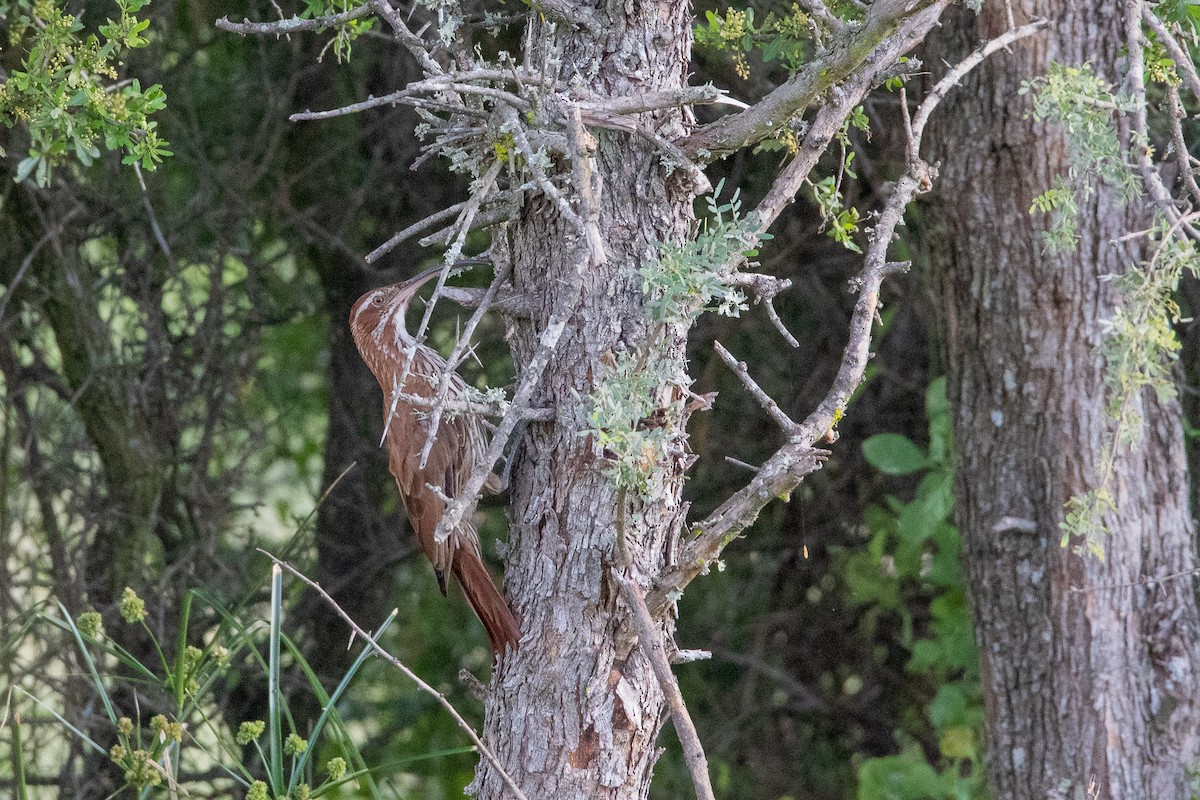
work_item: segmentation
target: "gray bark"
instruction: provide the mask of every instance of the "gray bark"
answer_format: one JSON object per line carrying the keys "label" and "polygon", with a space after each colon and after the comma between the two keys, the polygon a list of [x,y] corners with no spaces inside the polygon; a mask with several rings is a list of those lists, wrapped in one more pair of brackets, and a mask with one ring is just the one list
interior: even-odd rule
{"label": "gray bark", "polygon": [[[931,243],[958,452],[958,516],[980,651],[992,791],[1000,799],[1075,797],[1093,783],[1102,798],[1188,797],[1188,771],[1200,753],[1196,683],[1200,673],[1198,618],[1192,573],[1196,566],[1179,404],[1140,397],[1144,439],[1116,457],[1114,487],[1120,511],[1107,515],[1104,561],[1059,546],[1065,502],[1097,486],[1101,451],[1113,425],[1106,415],[1100,322],[1112,313],[1118,298],[1101,276],[1121,272],[1144,258],[1144,240],[1117,242],[1118,237],[1146,226],[1142,211],[1122,208],[1105,187],[1083,208],[1078,251],[1057,256],[1045,253],[1039,233],[1044,220],[1029,213],[1032,200],[1067,170],[1062,131],[1028,118],[1028,99],[1017,95],[1022,79],[1044,73],[1049,63],[1090,64],[1109,81],[1119,84],[1123,39],[1118,2],[1013,2],[1017,24],[1037,15],[1053,19],[1052,28],[978,68],[942,107],[933,156],[943,164],[933,203],[938,226]],[[1006,26],[1004,3],[993,2],[979,15],[957,14],[939,38],[930,62],[951,61]]]}
{"label": "gray bark", "polygon": [[[663,709],[662,692],[633,635],[631,622],[608,570],[628,556],[631,576],[643,591],[664,566],[682,516],[683,463],[669,465],[647,501],[614,488],[588,436],[581,401],[591,393],[613,353],[646,341],[649,332],[637,269],[653,257],[658,242],[682,239],[691,219],[691,193],[642,139],[599,131],[595,169],[604,182],[598,213],[608,261],[584,272],[581,292],[570,293],[577,260],[586,257],[586,244],[549,202],[529,202],[511,237],[515,288],[535,288],[543,304],[530,320],[516,320],[509,340],[518,366],[530,360],[547,319],[564,304],[575,310],[544,378],[537,404],[559,410],[554,423],[530,423],[512,487],[509,554],[505,571],[508,593],[524,634],[521,649],[498,666],[488,698],[485,739],[529,798],[638,798],[647,796]],[[689,4],[660,1],[605,5],[599,25],[560,30],[553,40],[585,86],[599,96],[668,90],[686,85],[691,38]],[[676,331],[652,343],[656,364],[683,369],[685,331]],[[474,787],[482,799],[505,796],[499,776],[483,761]],[[657,132],[671,139],[685,133],[683,114],[675,109],[656,114]]]}

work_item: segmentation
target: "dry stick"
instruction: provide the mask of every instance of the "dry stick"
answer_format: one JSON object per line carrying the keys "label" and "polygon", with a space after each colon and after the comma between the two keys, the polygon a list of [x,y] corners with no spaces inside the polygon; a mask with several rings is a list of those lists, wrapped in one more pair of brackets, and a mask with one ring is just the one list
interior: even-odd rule
{"label": "dry stick", "polygon": [[[836,90],[839,84],[855,80],[857,75],[873,72],[872,61],[879,62],[882,54],[893,53],[897,56],[913,48],[937,21],[950,0],[874,0],[861,26],[834,48],[828,57],[814,61],[746,110],[723,117],[677,142],[685,152],[707,160],[734,152],[765,138],[826,93]],[[887,65],[895,64],[895,57],[888,57]]]}
{"label": "dry stick", "polygon": [[1176,151],[1176,160],[1187,191],[1191,195],[1193,203],[1200,203],[1200,188],[1197,184],[1195,174],[1189,157],[1189,153],[1182,129],[1181,121],[1187,117],[1177,86],[1172,85],[1167,87],[1170,106],[1170,122],[1172,141]]}
{"label": "dry stick", "polygon": [[[499,405],[459,399],[444,398],[440,402],[435,398],[414,395],[401,392],[397,396],[407,404],[421,408],[432,409],[440,405],[448,410],[464,414],[470,414],[482,417],[502,418],[507,411],[508,404]],[[553,408],[527,408],[521,418],[531,421],[551,421],[556,417]]]}
{"label": "dry stick", "polygon": [[511,130],[514,140],[538,186],[555,205],[564,218],[587,238],[585,223],[574,210],[568,201],[549,179],[538,163],[538,160],[514,109],[503,109],[502,117]]}
{"label": "dry stick", "polygon": [[428,421],[426,441],[421,452],[419,468],[425,469],[433,445],[438,433],[442,416],[453,375],[468,353],[469,344],[475,330],[493,301],[499,288],[508,278],[511,271],[511,261],[505,258],[500,269],[497,269],[493,279],[480,302],[457,339],[454,347],[446,363],[446,370],[442,373],[435,395],[433,409]]}
{"label": "dry stick", "polygon": [[919,158],[920,138],[930,114],[945,95],[948,80],[951,86],[982,61],[983,56],[1038,31],[1043,23],[1035,23],[1003,34],[960,62],[923,102],[905,130],[912,130],[915,140],[908,144],[909,161],[906,172],[897,183],[870,236],[863,273],[858,280],[859,295],[851,318],[849,337],[837,375],[827,395],[807,418],[790,432],[789,440],[766,461],[748,485],[737,491],[694,529],[698,534],[683,550],[674,568],[660,577],[648,601],[656,615],[664,612],[688,583],[703,571],[739,533],[753,523],[761,509],[777,495],[790,493],[807,475],[819,468],[827,453],[812,447],[833,428],[863,377],[870,355],[871,328],[877,313],[880,287],[886,276],[907,269],[907,263],[888,262],[885,255],[906,207],[916,195],[928,190],[937,171]]}
{"label": "dry stick", "polygon": [[424,41],[410,30],[398,11],[391,6],[388,0],[372,0],[368,4],[387,22],[392,29],[396,39],[413,55],[426,73],[431,76],[444,74],[443,68],[437,61],[433,59]]}
{"label": "dry stick", "polygon": [[[289,116],[289,121],[302,121],[321,120],[345,116],[378,107],[402,104],[428,104],[438,102],[422,98],[421,95],[437,92],[450,92],[479,95],[512,105],[522,111],[529,111],[531,106],[526,100],[503,90],[487,86],[478,86],[468,83],[459,82],[453,74],[414,83],[401,90],[377,97],[370,96],[365,100],[328,110],[295,112]],[[477,109],[453,106],[455,113],[480,113]]]}
{"label": "dry stick", "polygon": [[294,17],[268,22],[253,22],[247,19],[240,23],[231,22],[226,16],[215,21],[216,28],[244,36],[249,35],[284,35],[297,32],[316,30],[343,24],[373,13],[376,9],[369,3],[345,12],[308,19]]}
{"label": "dry stick", "polygon": [[508,411],[500,422],[483,458],[475,467],[462,493],[445,510],[435,533],[435,542],[445,542],[467,512],[473,509],[483,485],[491,471],[491,467],[501,456],[508,439],[517,424],[527,413],[530,399],[574,311],[581,287],[584,269],[592,263],[587,254],[577,253],[575,269],[570,276],[570,283],[562,295],[558,306],[541,335],[538,348],[522,375]]}
{"label": "dry stick", "polygon": [[368,253],[364,260],[368,263],[372,263],[377,260],[408,239],[428,228],[456,216],[465,205],[467,201],[463,201],[433,214],[411,225],[395,234],[384,243]]}
{"label": "dry stick", "polygon": [[713,104],[722,99],[723,93],[710,83],[700,86],[687,86],[674,89],[599,99],[581,101],[576,104],[582,113],[612,116],[621,116],[690,105]]}
{"label": "dry stick", "polygon": [[800,344],[793,334],[787,328],[779,316],[774,304],[774,298],[768,298],[764,300],[765,309],[769,319],[777,330],[790,345],[794,348],[799,348]]}
{"label": "dry stick", "polygon": [[713,346],[720,358],[737,376],[756,401],[786,433],[791,434],[795,432],[798,427],[797,423],[781,410],[777,403],[758,385],[750,375],[746,363],[735,359],[732,355],[719,341],[715,341]]}
{"label": "dry stick", "polygon": [[[481,210],[476,216],[471,226],[471,230],[485,229],[514,219],[519,211],[519,203],[503,204],[506,199],[516,199],[517,195],[526,188],[531,188],[535,185],[531,183],[526,187],[519,187],[494,194],[488,202],[495,201],[497,205]],[[418,240],[418,244],[425,247],[435,244],[448,244],[457,231],[457,225],[451,225],[424,236]]]}
{"label": "dry stick", "polygon": [[1154,13],[1153,9],[1144,6],[1141,12],[1142,18],[1156,35],[1159,41],[1166,49],[1180,71],[1185,82],[1193,95],[1200,101],[1200,77],[1191,58],[1164,23]]}
{"label": "dry stick", "polygon": [[1170,224],[1182,223],[1178,226],[1194,241],[1200,241],[1200,231],[1190,224],[1181,222],[1183,218],[1152,160],[1148,134],[1146,89],[1144,79],[1144,60],[1141,25],[1143,5],[1139,0],[1130,0],[1126,6],[1126,41],[1130,62],[1128,76],[1134,103],[1132,113],[1133,127],[1132,145],[1142,178],[1155,204]]}
{"label": "dry stick", "polygon": [[150,200],[146,184],[138,161],[133,161],[133,168],[141,191],[143,206],[147,213],[153,236],[170,264],[174,264],[173,255],[161,228],[156,214]]}
{"label": "dry stick", "polygon": [[468,736],[482,755],[499,774],[503,781],[519,800],[527,800],[524,794],[504,768],[495,754],[478,736],[471,725],[462,717],[444,695],[428,684],[396,657],[386,650],[345,611],[341,607],[321,586],[285,561],[281,560],[262,548],[257,548],[259,552],[265,555],[281,568],[286,570],[298,578],[317,593],[350,627],[355,634],[366,642],[372,649],[416,684],[420,689],[433,697],[448,712],[458,725]]}
{"label": "dry stick", "polygon": [[985,43],[951,68],[923,100],[911,122],[912,136],[910,158],[916,158],[925,126],[933,111],[949,91],[988,56],[1017,41],[1032,35],[1048,25],[1048,20],[1040,19],[1018,28],[1013,29]]}
{"label": "dry stick", "polygon": [[15,275],[10,281],[3,295],[0,295],[0,322],[4,318],[6,310],[18,287],[40,251],[49,243],[57,239],[58,235],[68,222],[79,213],[79,209],[72,209],[64,215],[63,219],[54,228],[47,231],[32,247],[20,265]]}
{"label": "dry stick", "polygon": [[[391,401],[381,444],[386,438],[399,401],[399,394],[405,386],[415,359],[417,343],[422,342],[432,316],[433,311],[449,273],[453,266],[450,260],[455,257],[460,250],[471,221],[494,184],[501,168],[501,162],[495,161],[483,178],[480,187],[465,204],[459,216],[460,233],[454,244],[447,252],[447,263],[439,274],[433,294],[427,304],[419,326],[413,338],[414,345],[408,349],[404,367],[398,381],[393,382]],[[436,436],[434,427],[430,431],[427,447],[432,448],[431,439]]]}
{"label": "dry stick", "polygon": [[621,588],[637,630],[640,647],[649,662],[666,698],[672,718],[692,779],[698,800],[714,800],[707,760],[697,732],[685,704],[666,654],[662,631],[658,630],[642,595],[630,580],[613,569],[612,575]]}
{"label": "dry stick", "polygon": [[846,23],[831,12],[830,10],[822,0],[800,0],[800,5],[812,15],[820,19],[834,34],[841,34],[846,32],[847,28]]}

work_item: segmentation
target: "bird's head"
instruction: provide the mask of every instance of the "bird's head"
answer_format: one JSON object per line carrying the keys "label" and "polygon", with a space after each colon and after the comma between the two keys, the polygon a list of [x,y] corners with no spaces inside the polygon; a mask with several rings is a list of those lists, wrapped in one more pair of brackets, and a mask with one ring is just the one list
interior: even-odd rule
{"label": "bird's head", "polygon": [[[372,290],[361,296],[352,307],[349,321],[351,330],[360,350],[369,343],[377,347],[388,341],[407,343],[410,338],[405,325],[405,318],[409,304],[422,285],[440,273],[442,268],[438,266],[424,271],[406,281]],[[390,328],[391,336],[387,335]]]}

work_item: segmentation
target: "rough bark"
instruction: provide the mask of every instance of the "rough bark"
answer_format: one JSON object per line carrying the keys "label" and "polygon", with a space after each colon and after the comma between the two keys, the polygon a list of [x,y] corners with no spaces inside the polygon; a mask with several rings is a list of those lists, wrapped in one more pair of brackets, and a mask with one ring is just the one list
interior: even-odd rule
{"label": "rough bark", "polygon": [[[663,708],[662,692],[635,639],[609,568],[629,558],[629,572],[643,592],[663,567],[681,519],[682,462],[669,466],[646,500],[615,489],[587,436],[581,398],[589,396],[614,352],[646,343],[649,334],[637,269],[653,255],[657,242],[681,239],[691,218],[691,193],[642,139],[600,131],[594,167],[605,183],[598,209],[608,263],[584,271],[581,291],[571,294],[572,274],[587,251],[579,235],[548,202],[530,202],[512,234],[515,288],[536,287],[544,305],[531,320],[517,320],[510,341],[518,365],[528,362],[550,315],[565,304],[574,311],[540,388],[539,405],[559,409],[555,422],[530,424],[512,487],[509,555],[505,571],[509,595],[524,632],[521,649],[498,666],[488,698],[485,738],[529,798],[643,798],[648,792]],[[597,25],[559,31],[554,40],[584,86],[599,96],[674,89],[686,83],[691,36],[689,4],[656,0],[605,6]],[[683,368],[685,332],[676,331],[650,342],[653,363]],[[499,798],[505,793],[497,773],[483,762],[474,788],[480,798]],[[656,113],[653,124],[668,139],[684,134],[684,116],[675,110]]]}
{"label": "rough bark", "polygon": [[[1032,200],[1067,170],[1063,132],[1029,118],[1028,99],[1017,94],[1023,79],[1044,73],[1049,63],[1090,64],[1108,80],[1119,85],[1123,40],[1118,2],[1013,2],[1017,25],[1036,15],[1053,19],[1052,28],[975,70],[942,109],[933,156],[943,164],[933,204],[939,227],[932,235],[934,278],[943,329],[958,455],[958,516],[980,652],[987,721],[990,783],[996,798],[1077,797],[1093,783],[1100,798],[1187,797],[1187,772],[1200,754],[1196,682],[1200,674],[1200,629],[1191,571],[1196,567],[1179,404],[1140,397],[1144,440],[1116,458],[1113,486],[1120,510],[1105,517],[1104,561],[1059,545],[1065,502],[1097,486],[1101,452],[1113,425],[1106,415],[1100,326],[1118,301],[1105,274],[1120,273],[1143,258],[1143,240],[1118,242],[1123,234],[1146,227],[1142,212],[1121,207],[1105,187],[1082,210],[1079,249],[1058,256],[1046,253],[1039,232],[1045,220],[1029,215]],[[931,60],[955,58],[1006,27],[1005,3],[993,2],[979,15],[957,13],[938,38]]]}

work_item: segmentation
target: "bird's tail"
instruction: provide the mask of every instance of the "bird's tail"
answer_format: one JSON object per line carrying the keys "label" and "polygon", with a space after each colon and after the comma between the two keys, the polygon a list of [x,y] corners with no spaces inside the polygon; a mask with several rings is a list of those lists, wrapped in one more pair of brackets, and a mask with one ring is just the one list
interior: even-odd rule
{"label": "bird's tail", "polygon": [[468,601],[484,626],[495,655],[502,656],[506,646],[516,651],[520,637],[520,631],[515,618],[487,569],[476,554],[464,548],[457,553],[451,569],[461,586]]}

